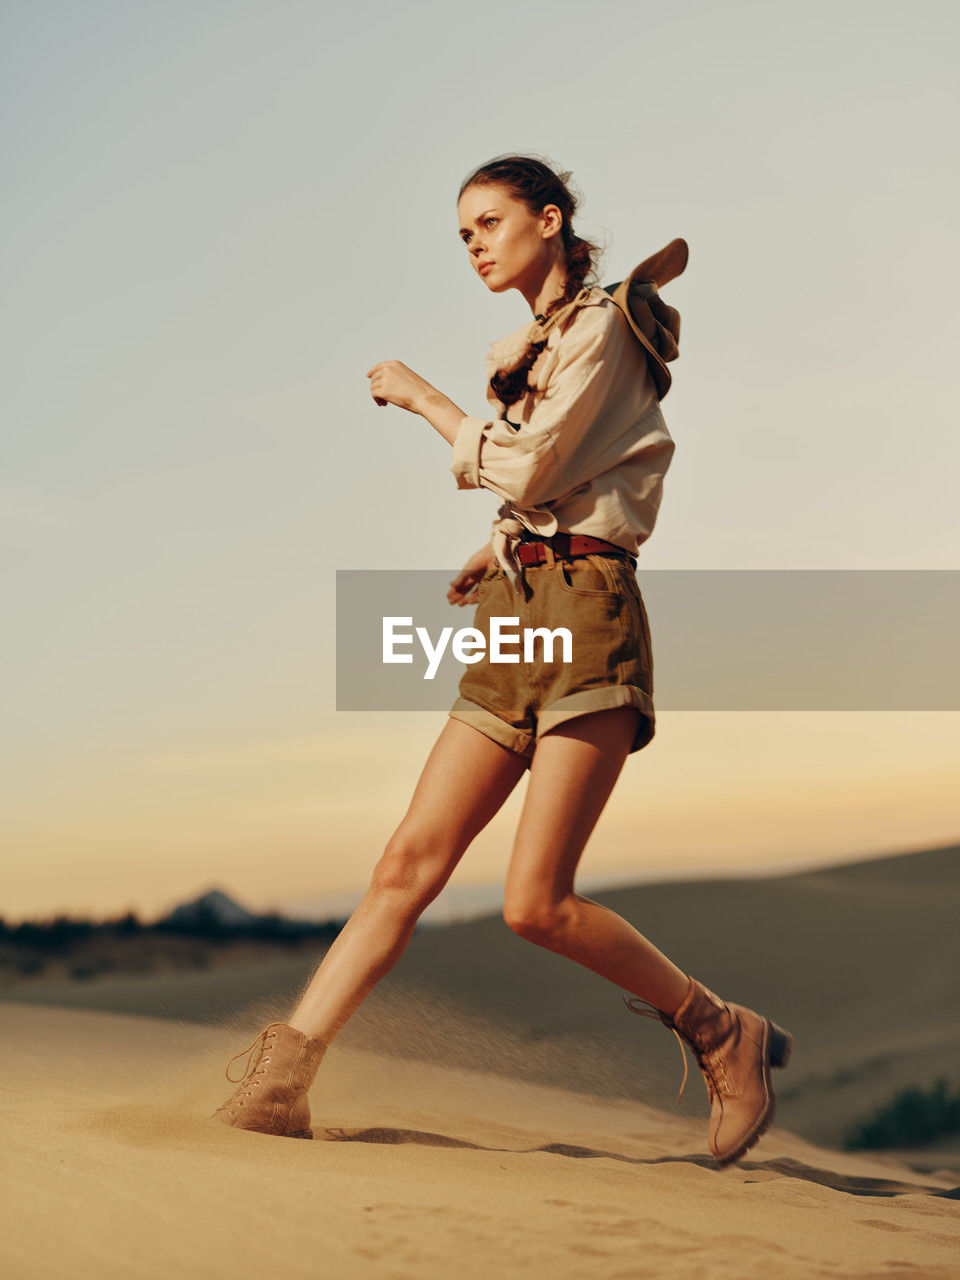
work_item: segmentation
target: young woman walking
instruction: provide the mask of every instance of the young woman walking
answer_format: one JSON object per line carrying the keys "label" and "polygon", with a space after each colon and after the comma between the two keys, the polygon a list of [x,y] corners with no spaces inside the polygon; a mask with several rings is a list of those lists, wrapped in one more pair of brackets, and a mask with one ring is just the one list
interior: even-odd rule
{"label": "young woman walking", "polygon": [[502,498],[489,543],[469,559],[447,592],[452,605],[478,603],[474,625],[487,636],[490,617],[520,618],[520,627],[568,628],[573,637],[571,658],[541,645],[531,661],[489,663],[487,654],[466,669],[445,725],[428,757],[406,813],[374,868],[366,895],[330,947],[287,1022],[270,1023],[251,1046],[244,1076],[236,1091],[212,1116],[222,1123],[282,1136],[312,1137],[307,1092],[329,1043],[381,977],[398,961],[424,908],[436,898],[474,838],[494,816],[528,769],[529,779],[505,885],[503,918],[515,933],[593,970],[633,995],[623,997],[631,1010],[658,1019],[692,1048],[711,1097],[710,1148],[721,1166],[740,1158],[770,1125],[776,1107],[769,1068],[786,1065],[793,1039],[768,1018],[722,999],[677,966],[621,916],[574,891],[577,864],[628,755],[645,747],[654,735],[652,660],[647,615],[635,575],[636,553],[653,528],[674,446],[659,407],[671,379],[665,363],[677,355],[678,314],[659,299],[658,287],[684,270],[687,245],[678,240],[634,270],[614,291],[587,284],[597,249],[572,230],[576,202],[563,175],[530,156],[505,156],[478,167],[462,184],[457,205],[459,232],[472,268],[494,294],[517,288],[529,305],[534,320],[491,347],[488,360],[490,416],[470,416],[399,360],[381,362],[367,372],[374,401],[420,415],[452,446],[452,472],[459,488],[487,488]]}

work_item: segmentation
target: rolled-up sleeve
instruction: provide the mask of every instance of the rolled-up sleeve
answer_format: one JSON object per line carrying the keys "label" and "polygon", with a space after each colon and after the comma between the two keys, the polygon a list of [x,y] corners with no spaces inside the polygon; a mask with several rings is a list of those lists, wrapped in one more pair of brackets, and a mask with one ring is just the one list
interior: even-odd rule
{"label": "rolled-up sleeve", "polygon": [[466,415],[460,423],[453,447],[451,469],[457,480],[457,488],[476,488],[481,486],[480,473],[480,448],[485,429],[490,424],[488,420],[475,415]]}
{"label": "rolled-up sleeve", "polygon": [[586,441],[592,425],[604,415],[605,407],[623,389],[624,363],[630,356],[627,327],[617,307],[587,306],[578,312],[558,343],[556,365],[527,422],[518,430],[503,417],[487,418],[469,414],[461,421],[453,447],[451,470],[459,488],[486,488],[524,508],[551,502],[583,480],[582,464],[591,453],[601,453],[605,443],[598,439],[593,450]]}

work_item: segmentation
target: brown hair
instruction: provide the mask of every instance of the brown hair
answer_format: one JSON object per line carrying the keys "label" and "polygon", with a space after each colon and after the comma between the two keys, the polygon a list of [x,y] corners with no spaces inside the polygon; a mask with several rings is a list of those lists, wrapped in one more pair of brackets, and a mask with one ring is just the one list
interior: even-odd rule
{"label": "brown hair", "polygon": [[[547,307],[543,317],[550,315],[575,297],[594,270],[599,246],[576,235],[571,224],[580,200],[568,186],[572,175],[567,171],[556,172],[546,163],[533,156],[511,154],[498,157],[481,165],[465,178],[458,193],[458,200],[471,185],[499,185],[536,215],[548,204],[555,204],[562,213],[561,237],[566,257],[566,278],[564,292]],[[529,344],[519,363],[508,370],[499,371],[490,379],[490,387],[494,395],[508,408],[529,391],[528,374],[546,344],[546,338]]]}

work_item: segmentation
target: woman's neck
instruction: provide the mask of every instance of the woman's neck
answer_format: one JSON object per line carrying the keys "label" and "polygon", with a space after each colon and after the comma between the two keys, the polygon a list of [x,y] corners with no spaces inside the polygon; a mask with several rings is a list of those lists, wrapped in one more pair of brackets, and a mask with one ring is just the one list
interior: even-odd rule
{"label": "woman's neck", "polygon": [[564,297],[567,285],[567,274],[564,263],[557,261],[550,269],[536,290],[524,294],[534,316],[542,315],[548,312],[551,306]]}

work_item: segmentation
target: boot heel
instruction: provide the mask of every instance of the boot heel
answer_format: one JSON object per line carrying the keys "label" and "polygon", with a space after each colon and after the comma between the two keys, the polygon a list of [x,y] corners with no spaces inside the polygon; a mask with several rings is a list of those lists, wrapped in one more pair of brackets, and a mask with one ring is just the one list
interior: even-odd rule
{"label": "boot heel", "polygon": [[768,1059],[771,1066],[781,1068],[785,1067],[789,1061],[792,1049],[793,1036],[771,1021],[769,1024],[770,1030],[768,1052]]}

